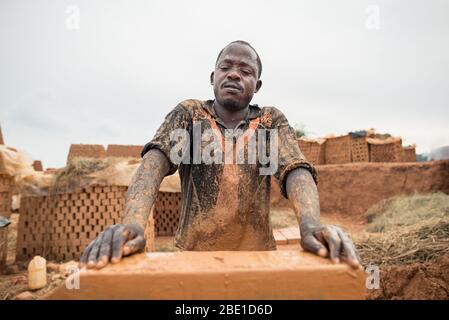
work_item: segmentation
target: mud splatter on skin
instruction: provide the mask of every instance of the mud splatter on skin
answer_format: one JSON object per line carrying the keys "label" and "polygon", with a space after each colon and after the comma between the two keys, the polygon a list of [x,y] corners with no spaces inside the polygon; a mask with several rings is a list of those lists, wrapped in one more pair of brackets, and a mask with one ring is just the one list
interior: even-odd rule
{"label": "mud splatter on skin", "polygon": [[[260,231],[269,223],[258,221],[261,225],[247,220],[258,214],[251,212],[242,212],[239,208],[239,194],[243,190],[239,190],[240,174],[238,165],[234,164],[226,164],[224,166],[220,182],[213,181],[218,184],[219,190],[217,200],[212,209],[206,214],[197,215],[191,222],[190,231],[186,236],[185,242],[189,244],[189,250],[205,251],[216,250],[272,250],[276,249],[274,244]],[[243,191],[249,194],[255,190],[247,189]],[[259,213],[257,220],[263,220],[263,215]]]}
{"label": "mud splatter on skin", "polygon": [[127,192],[126,197],[124,213],[123,224],[128,225],[136,225],[144,229],[150,213],[151,208],[156,199],[161,182],[169,170],[169,163],[164,154],[160,151],[156,149],[153,149],[144,155],[142,163],[135,174]]}
{"label": "mud splatter on skin", "polygon": [[300,226],[301,238],[301,246],[306,250],[322,256],[329,256],[333,262],[340,262],[340,258],[356,269],[360,267],[360,259],[357,254],[354,244],[347,234],[341,228],[334,226],[322,226],[320,222],[320,210],[318,193],[316,185],[312,176],[309,171],[300,168],[294,170],[288,174],[286,186],[288,197],[292,204]]}
{"label": "mud splatter on skin", "polygon": [[[192,149],[193,143],[191,139],[190,164],[175,165],[169,161],[169,175],[179,169],[181,181],[182,199],[180,221],[175,237],[175,245],[183,250],[260,250],[276,250],[269,217],[269,209],[271,176],[260,176],[261,163],[257,158],[255,165],[245,164],[229,165],[217,164],[193,164],[192,157],[194,153]],[[314,168],[304,157],[300,150],[294,133],[282,112],[273,107],[260,108],[256,105],[249,105],[247,116],[234,128],[249,133],[250,129],[276,129],[279,134],[278,169],[275,175],[282,185],[285,185],[286,174],[295,168],[302,167],[315,174]],[[226,125],[218,116],[213,107],[214,100],[203,101],[191,99],[180,103],[169,113],[151,141],[144,148],[144,152],[156,148],[162,151],[168,159],[174,144],[170,139],[170,132],[177,129],[186,129],[193,139],[193,126],[199,126],[201,135],[206,130],[215,129],[219,136],[225,134]],[[246,160],[248,156],[248,147],[245,143],[243,148]],[[267,147],[270,135],[266,135]]]}
{"label": "mud splatter on skin", "polygon": [[287,183],[286,185],[288,197],[293,206],[296,215],[301,229],[305,228],[312,225],[316,226],[320,225],[320,208],[317,188],[312,176],[308,170],[299,168],[292,171],[288,174]]}

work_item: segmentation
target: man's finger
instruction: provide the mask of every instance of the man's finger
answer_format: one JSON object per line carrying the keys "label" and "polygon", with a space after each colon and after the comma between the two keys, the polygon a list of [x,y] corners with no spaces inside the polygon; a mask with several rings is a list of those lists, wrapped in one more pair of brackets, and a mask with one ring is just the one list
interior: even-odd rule
{"label": "man's finger", "polygon": [[328,251],[324,245],[316,239],[314,235],[313,234],[309,234],[302,238],[301,239],[301,245],[303,249],[307,251],[318,255],[322,257],[326,257],[328,255]]}
{"label": "man's finger", "polygon": [[338,233],[342,241],[342,256],[350,266],[354,268],[358,268],[361,267],[361,264],[357,254],[357,252],[352,241],[349,237],[343,230],[337,229],[337,233]]}
{"label": "man's finger", "polygon": [[127,256],[134,253],[138,252],[144,249],[145,247],[145,240],[144,236],[140,235],[125,243],[123,250],[123,256]]}
{"label": "man's finger", "polygon": [[92,247],[95,241],[95,238],[94,240],[89,243],[89,244],[85,249],[82,254],[80,258],[80,266],[83,267],[87,264],[89,255]]}
{"label": "man's finger", "polygon": [[335,229],[331,227],[326,227],[322,232],[322,234],[326,241],[328,245],[330,253],[330,257],[333,262],[335,263],[339,263],[340,261],[341,242],[342,242],[339,235]]}
{"label": "man's finger", "polygon": [[111,246],[114,227],[107,228],[104,232],[101,245],[98,256],[98,260],[96,266],[96,268],[102,268],[108,263],[111,256]]}
{"label": "man's finger", "polygon": [[119,226],[119,227],[115,229],[113,233],[112,244],[112,250],[111,263],[115,263],[119,262],[122,256],[122,250],[124,243],[128,240],[129,232],[124,226]]}
{"label": "man's finger", "polygon": [[90,268],[91,268],[95,267],[96,263],[97,263],[99,250],[101,246],[102,240],[102,238],[104,233],[101,233],[96,239],[93,245],[89,254],[87,267]]}

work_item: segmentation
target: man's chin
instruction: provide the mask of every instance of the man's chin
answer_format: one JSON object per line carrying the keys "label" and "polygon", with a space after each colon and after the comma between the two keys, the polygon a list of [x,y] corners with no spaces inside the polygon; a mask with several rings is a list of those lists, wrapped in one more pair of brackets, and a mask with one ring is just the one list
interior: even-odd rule
{"label": "man's chin", "polygon": [[223,100],[222,101],[221,105],[227,109],[232,110],[238,110],[242,109],[241,101],[240,103],[239,101],[232,99],[227,98]]}

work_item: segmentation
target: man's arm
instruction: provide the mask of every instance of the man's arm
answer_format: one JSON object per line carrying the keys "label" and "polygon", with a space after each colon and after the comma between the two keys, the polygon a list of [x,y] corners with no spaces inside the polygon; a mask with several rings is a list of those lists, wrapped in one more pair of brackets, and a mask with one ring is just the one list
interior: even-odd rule
{"label": "man's arm", "polygon": [[303,168],[298,168],[288,173],[286,184],[286,189],[289,200],[292,204],[299,223],[301,238],[301,245],[304,250],[317,254],[323,257],[330,257],[334,263],[340,262],[340,258],[356,269],[361,266],[354,246],[350,238],[341,228],[334,226],[323,226],[320,222],[320,211],[319,198],[317,188],[312,176],[308,170]]}
{"label": "man's arm", "polygon": [[151,208],[158,194],[160,184],[169,170],[169,162],[165,155],[160,151],[156,149],[152,149],[144,155],[143,160],[132,180],[127,192],[125,201],[124,216],[122,223],[108,227],[101,233],[87,246],[82,255],[80,260],[82,265],[87,264],[87,268],[101,268],[108,264],[108,262],[117,263],[124,256],[143,250],[145,246],[144,232]]}
{"label": "man's arm", "polygon": [[169,164],[165,155],[157,149],[152,149],[144,155],[142,164],[141,164],[133,178],[126,195],[125,208],[125,214],[122,223],[126,225],[134,225],[143,229],[145,229],[146,223],[150,214],[150,210],[157,196],[161,182],[169,170]]}

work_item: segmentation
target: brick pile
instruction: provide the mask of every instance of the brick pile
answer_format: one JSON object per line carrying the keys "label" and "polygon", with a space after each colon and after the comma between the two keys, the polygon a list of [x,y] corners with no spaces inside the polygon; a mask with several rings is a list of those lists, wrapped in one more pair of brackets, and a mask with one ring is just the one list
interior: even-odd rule
{"label": "brick pile", "polygon": [[[7,218],[9,218],[11,213],[12,197],[12,192],[14,184],[13,177],[7,174],[0,174],[0,216]],[[5,264],[6,260],[7,250],[7,235],[8,227],[0,229],[0,266]]]}
{"label": "brick pile", "polygon": [[397,139],[395,140],[391,140],[387,142],[379,143],[371,143],[372,140],[368,140],[370,144],[370,162],[404,162],[404,152],[401,139]]}
{"label": "brick pile", "polygon": [[351,138],[348,134],[344,136],[327,138],[325,144],[325,164],[340,164],[347,163],[351,162]]}
{"label": "brick pile", "polygon": [[324,164],[325,162],[325,143],[320,143],[317,141],[301,139],[298,139],[298,143],[300,148],[306,159],[316,165]]}
{"label": "brick pile", "polygon": [[159,192],[154,208],[155,232],[155,236],[174,236],[175,233],[178,227],[179,220],[181,207],[181,194],[173,192]]}
{"label": "brick pile", "polygon": [[366,136],[361,136],[359,137],[351,137],[351,158],[352,162],[369,162],[370,160],[369,147]]}
{"label": "brick pile", "polygon": [[318,140],[298,139],[299,146],[306,159],[310,161],[315,165],[326,164],[339,164],[365,162],[416,162],[416,153],[415,146],[402,147],[402,140],[391,136],[387,134],[383,135],[370,133],[371,132],[360,131],[362,132],[351,132],[350,134],[342,136],[325,138],[325,141],[320,143]]}
{"label": "brick pile", "polygon": [[[78,260],[84,248],[104,230],[107,226],[121,222],[127,187],[121,186],[90,186],[77,192],[69,193],[62,193],[49,196],[28,196],[21,199],[19,226],[18,230],[16,259],[20,261],[32,259],[35,255],[41,255],[47,259],[57,261]],[[154,229],[154,222],[151,216],[147,228]],[[154,231],[146,230],[145,235],[154,237]],[[152,238],[146,242],[154,242]]]}
{"label": "brick pile", "polygon": [[78,157],[89,158],[93,158],[100,159],[105,157],[106,153],[106,151],[103,145],[85,144],[71,144],[68,156],[67,161],[68,162],[73,159]]}
{"label": "brick pile", "polygon": [[409,147],[404,147],[404,162],[416,162],[416,153],[415,146],[407,146]]}
{"label": "brick pile", "polygon": [[130,158],[128,157],[137,158],[141,158],[141,151],[143,150],[143,146],[137,145],[121,145],[111,144],[107,146],[106,155],[106,157],[119,157]]}

